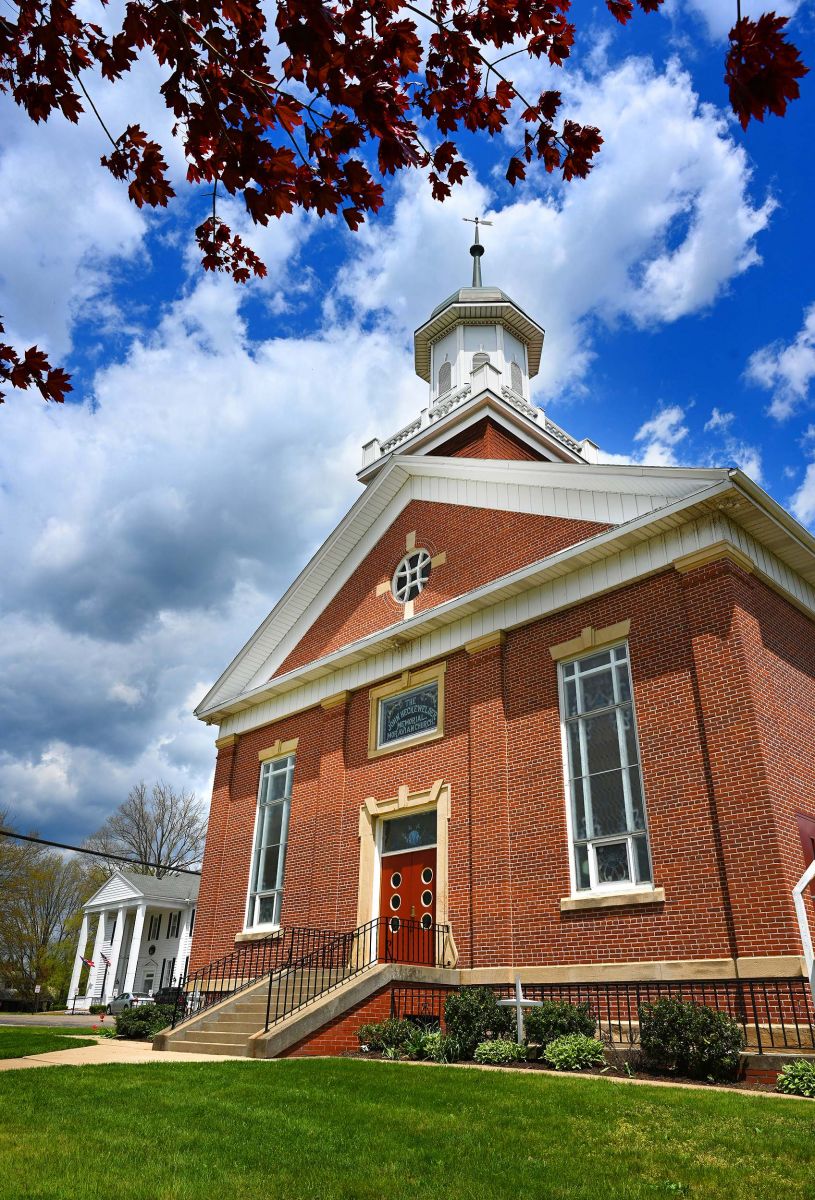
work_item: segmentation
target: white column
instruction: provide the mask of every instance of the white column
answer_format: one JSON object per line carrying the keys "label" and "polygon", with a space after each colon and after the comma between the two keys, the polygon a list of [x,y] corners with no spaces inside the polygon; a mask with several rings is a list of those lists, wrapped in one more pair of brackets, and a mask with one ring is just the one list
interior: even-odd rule
{"label": "white column", "polygon": [[82,957],[84,954],[88,936],[88,914],[84,911],[79,936],[79,941],[71,978],[68,994],[68,1005],[70,1006],[77,993],[82,964]]}
{"label": "white column", "polygon": [[146,911],[147,903],[142,903],[137,907],[135,918],[128,961],[123,988],[125,992],[133,991]]}
{"label": "white column", "polygon": [[111,967],[108,973],[105,989],[105,995],[99,999],[106,1004],[114,993],[117,968],[120,955],[127,912],[125,906],[118,908],[116,919],[116,926],[111,951]]}
{"label": "white column", "polygon": [[89,976],[86,994],[95,998],[97,982],[102,979],[103,965],[101,961],[101,954],[104,941],[105,925],[105,912],[99,912],[92,958],[94,965]]}

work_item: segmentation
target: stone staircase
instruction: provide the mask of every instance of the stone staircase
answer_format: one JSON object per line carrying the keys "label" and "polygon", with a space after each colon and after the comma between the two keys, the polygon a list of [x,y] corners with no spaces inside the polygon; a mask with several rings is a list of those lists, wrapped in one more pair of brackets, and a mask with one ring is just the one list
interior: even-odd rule
{"label": "stone staircase", "polygon": [[[267,1005],[269,998],[269,978],[265,977],[231,997],[180,1024],[175,1030],[164,1030],[154,1041],[155,1048],[182,1052],[249,1057],[253,1056],[253,1038],[265,1032]],[[348,973],[348,969],[298,972],[292,968],[274,974],[271,979],[271,1011],[278,1014],[278,1020],[308,1004],[317,997],[339,986]]]}

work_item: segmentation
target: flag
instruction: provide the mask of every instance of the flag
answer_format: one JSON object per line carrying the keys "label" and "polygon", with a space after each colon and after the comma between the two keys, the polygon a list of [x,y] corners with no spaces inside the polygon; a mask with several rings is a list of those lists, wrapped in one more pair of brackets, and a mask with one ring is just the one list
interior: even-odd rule
{"label": "flag", "polygon": [[81,956],[81,962],[90,968],[93,968],[95,964],[92,960],[87,959]]}
{"label": "flag", "polygon": [[106,955],[102,954],[101,955],[102,960],[106,967],[110,967],[111,963],[110,959]]}

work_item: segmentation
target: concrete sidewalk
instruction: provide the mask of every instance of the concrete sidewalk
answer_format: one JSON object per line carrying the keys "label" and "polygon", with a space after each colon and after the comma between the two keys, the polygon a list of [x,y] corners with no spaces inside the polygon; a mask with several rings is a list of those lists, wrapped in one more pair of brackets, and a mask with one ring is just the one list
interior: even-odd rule
{"label": "concrete sidewalk", "polygon": [[149,1043],[136,1041],[104,1039],[97,1039],[93,1045],[11,1059],[0,1059],[0,1071],[52,1066],[75,1066],[120,1063],[127,1064],[205,1062],[212,1063],[227,1060],[256,1061],[237,1056],[219,1056],[168,1051],[156,1052]]}

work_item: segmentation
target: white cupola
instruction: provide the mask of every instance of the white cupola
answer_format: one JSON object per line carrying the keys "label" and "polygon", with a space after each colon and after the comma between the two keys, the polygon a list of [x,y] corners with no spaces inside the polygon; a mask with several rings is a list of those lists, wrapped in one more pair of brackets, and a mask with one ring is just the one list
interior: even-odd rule
{"label": "white cupola", "polygon": [[529,401],[529,380],[538,373],[545,331],[515,304],[501,289],[482,286],[480,262],[484,247],[480,244],[477,222],[475,240],[470,250],[473,260],[473,280],[471,288],[460,288],[434,309],[428,320],[414,334],[415,368],[418,375],[430,384],[430,409],[469,385],[472,392],[487,386],[500,395],[504,389],[520,400]]}
{"label": "white cupola", "polygon": [[[363,445],[362,467],[357,476],[365,485],[374,480],[390,456],[459,453],[470,443],[474,456],[492,457],[498,449],[534,459],[583,463],[592,461],[597,447],[586,439],[578,441],[548,418],[542,408],[530,401],[529,381],[539,372],[545,330],[531,318],[501,289],[482,285],[481,260],[484,250],[479,239],[479,218],[470,252],[473,259],[472,286],[460,288],[438,305],[414,334],[414,363],[416,372],[430,387],[429,400],[413,420],[384,439],[372,438]],[[489,447],[466,442],[488,428],[504,431]]]}

